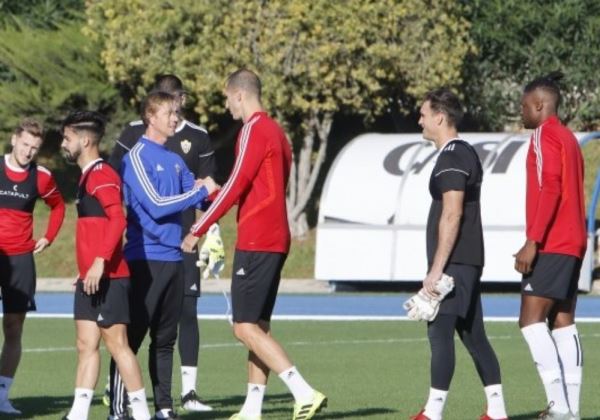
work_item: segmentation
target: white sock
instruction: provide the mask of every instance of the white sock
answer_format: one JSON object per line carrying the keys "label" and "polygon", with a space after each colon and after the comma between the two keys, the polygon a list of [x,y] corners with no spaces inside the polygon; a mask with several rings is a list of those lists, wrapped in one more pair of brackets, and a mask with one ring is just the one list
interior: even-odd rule
{"label": "white sock", "polygon": [[548,404],[552,403],[552,411],[560,413],[565,413],[569,412],[569,407],[563,381],[559,358],[555,343],[545,323],[541,323],[532,324],[521,329],[523,335],[528,345],[539,374],[544,385]]}
{"label": "white sock", "polygon": [[429,396],[425,408],[424,415],[433,420],[441,420],[443,411],[447,397],[448,391],[439,390],[434,388],[430,388]]}
{"label": "white sock", "polygon": [[93,389],[76,388],[74,394],[74,398],[72,407],[67,416],[69,420],[86,420],[88,417],[90,407],[93,397]]}
{"label": "white sock", "polygon": [[197,367],[185,366],[181,366],[182,388],[182,396],[187,395],[191,390],[196,391]]}
{"label": "white sock", "polygon": [[487,402],[487,415],[494,419],[503,419],[508,418],[506,411],[502,388],[502,384],[497,384],[493,385],[490,385],[484,388],[486,396]]}
{"label": "white sock", "polygon": [[135,420],[147,420],[151,419],[151,417],[147,403],[146,393],[144,388],[132,392],[128,392],[128,398],[132,412],[132,415]]}
{"label": "white sock", "polygon": [[294,365],[292,367],[280,373],[279,376],[290,390],[294,397],[296,403],[305,404],[310,402],[313,400],[315,391],[304,379]]}
{"label": "white sock", "polygon": [[260,417],[262,410],[262,406],[264,395],[266,389],[266,385],[258,384],[248,383],[247,388],[247,393],[245,401],[240,412],[241,416],[254,417]]}
{"label": "white sock", "polygon": [[572,412],[575,414],[579,413],[580,399],[580,394],[582,379],[583,352],[576,326],[574,324],[569,326],[553,330],[552,335],[554,339],[562,365],[564,374],[564,378],[567,392],[568,402]]}
{"label": "white sock", "polygon": [[13,378],[8,377],[4,376],[0,376],[0,401],[2,401],[8,399],[8,395],[13,382]]}

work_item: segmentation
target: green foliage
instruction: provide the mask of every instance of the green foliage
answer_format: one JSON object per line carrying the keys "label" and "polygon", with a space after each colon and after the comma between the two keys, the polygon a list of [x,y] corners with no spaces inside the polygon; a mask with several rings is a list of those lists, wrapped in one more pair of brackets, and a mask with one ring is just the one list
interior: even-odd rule
{"label": "green foliage", "polygon": [[526,2],[515,0],[474,0],[470,5],[467,16],[472,23],[471,35],[479,49],[466,60],[464,89],[469,110],[482,129],[501,130],[508,126],[514,126],[518,121],[520,95],[525,84],[537,76],[559,69],[566,74],[564,94],[564,103],[560,115],[576,129],[587,130],[600,126],[600,87],[597,76],[600,60],[600,3],[596,0],[531,0]]}
{"label": "green foliage", "polygon": [[143,92],[142,86],[148,85],[158,72],[173,71],[182,77],[197,97],[196,109],[205,122],[224,111],[221,92],[225,76],[240,66],[256,69],[263,81],[265,105],[282,119],[289,131],[297,132],[296,140],[300,141],[305,134],[301,124],[309,114],[333,113],[350,109],[368,118],[381,113],[394,101],[401,100],[400,108],[407,112],[413,105],[405,99],[417,97],[433,86],[459,83],[463,58],[472,47],[467,34],[468,24],[461,16],[462,8],[451,1],[433,2],[426,8],[417,0],[366,2],[362,1],[292,0],[267,1],[183,0],[178,2],[129,0],[92,0],[87,4],[88,31],[103,43],[102,57],[112,80],[132,87],[132,91]]}
{"label": "green foliage", "polygon": [[71,19],[78,13],[84,12],[84,0],[0,0],[0,27],[11,26],[16,20],[23,22],[29,26],[48,29],[57,28],[57,24]]}
{"label": "green foliage", "polygon": [[[108,83],[107,76],[99,60],[99,45],[89,41],[81,32],[82,22],[71,22],[59,25],[57,30],[33,28],[20,24],[0,30],[0,64],[10,70],[5,80],[0,80],[0,96],[4,104],[0,109],[0,134],[4,142],[18,122],[25,116],[36,118],[43,122],[51,129],[56,129],[65,115],[72,109],[83,108],[98,110],[108,116],[121,109],[118,91]],[[121,122],[112,120],[113,124],[121,126]]]}
{"label": "green foliage", "polygon": [[112,80],[141,95],[157,74],[170,71],[179,75],[196,97],[195,109],[203,123],[212,128],[224,110],[223,81],[228,74],[241,67],[253,69],[260,75],[263,85],[263,103],[284,127],[293,144],[296,153],[288,193],[288,208],[293,236],[301,237],[307,230],[305,211],[326,155],[326,148],[333,118],[336,113],[348,112],[367,120],[390,109],[407,113],[413,109],[415,99],[436,85],[459,85],[463,58],[472,47],[468,37],[468,23],[462,16],[462,7],[451,0],[437,1],[424,8],[421,0],[341,1],[319,0],[253,0],[184,0],[176,2],[157,0],[92,0],[87,3],[88,31],[103,44],[102,58]]}

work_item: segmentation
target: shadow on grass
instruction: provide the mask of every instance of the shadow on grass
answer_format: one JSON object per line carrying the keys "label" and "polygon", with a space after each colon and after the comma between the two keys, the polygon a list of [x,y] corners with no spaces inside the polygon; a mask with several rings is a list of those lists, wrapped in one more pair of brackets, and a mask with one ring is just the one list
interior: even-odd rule
{"label": "shadow on grass", "polygon": [[[529,412],[531,413],[527,413],[512,415],[510,415],[510,419],[513,420],[528,420],[540,418],[539,417],[540,412]],[[596,420],[600,419],[600,416],[596,416],[592,417],[581,417],[581,420]]]}
{"label": "shadow on grass", "polygon": [[[219,398],[212,398],[204,402],[213,407],[213,411],[193,413],[178,409],[178,412],[181,417],[187,419],[226,419],[240,410],[245,400],[245,396],[238,395]],[[283,393],[279,394],[274,394],[266,395],[263,406],[263,416],[268,418],[272,416],[276,417],[292,411],[293,403],[293,398],[290,394]]]}
{"label": "shadow on grass", "polygon": [[[213,411],[201,413],[190,413],[179,410],[180,417],[187,419],[222,419],[227,418],[239,411],[245,399],[244,395],[227,397],[207,400],[206,403],[210,404],[214,409]],[[286,393],[278,394],[266,395],[262,413],[264,418],[288,418],[291,416],[293,407],[293,399],[291,395]],[[386,408],[367,408],[348,411],[332,411],[326,408],[315,417],[321,419],[367,418],[371,416],[396,413],[396,411]]]}
{"label": "shadow on grass", "polygon": [[[22,415],[17,417],[20,419],[34,419],[40,416],[52,415],[56,415],[57,418],[62,418],[62,416],[66,415],[71,406],[73,397],[70,395],[68,396],[38,396],[15,398],[11,399],[14,407],[22,411]],[[15,415],[4,414],[0,413],[0,419],[15,418]]]}
{"label": "shadow on grass", "polygon": [[529,420],[539,418],[540,411],[536,412],[534,412],[519,414],[511,414],[510,416],[511,420]]}
{"label": "shadow on grass", "polygon": [[396,410],[392,410],[387,408],[365,408],[363,409],[359,409],[348,411],[327,411],[327,409],[321,412],[315,417],[319,419],[332,419],[353,418],[357,419],[362,418],[366,418],[370,416],[388,414],[397,413]]}

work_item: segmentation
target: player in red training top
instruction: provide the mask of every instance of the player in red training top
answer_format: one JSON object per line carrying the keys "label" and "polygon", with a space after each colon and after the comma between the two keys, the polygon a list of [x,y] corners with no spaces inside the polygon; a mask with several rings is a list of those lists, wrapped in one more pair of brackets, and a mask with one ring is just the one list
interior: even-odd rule
{"label": "player in red training top", "polygon": [[285,193],[292,160],[290,145],[282,129],[265,112],[261,102],[261,86],[259,78],[250,70],[242,69],[233,73],[228,77],[225,90],[226,104],[234,119],[242,119],[244,123],[237,140],[235,165],[229,179],[206,212],[192,228],[182,244],[182,250],[191,252],[202,234],[234,205],[238,202],[238,235],[233,265],[232,289],[233,325],[234,335],[249,349],[248,364],[248,393],[241,411],[233,415],[232,419],[258,419],[261,415],[262,402],[269,372],[275,371],[288,387],[295,399],[293,419],[311,419],[327,402],[326,396],[314,389],[306,382],[270,332],[270,320],[275,301],[281,273],[290,245],[290,233],[288,224]]}
{"label": "player in red training top", "polygon": [[150,419],[140,367],[127,342],[126,326],[129,322],[129,271],[122,254],[122,238],[126,223],[122,205],[120,176],[99,157],[98,145],[104,133],[105,123],[103,118],[98,112],[78,111],[69,115],[63,123],[63,140],[61,146],[65,157],[72,162],[76,162],[82,171],[76,200],[77,212],[76,252],[79,272],[75,293],[74,314],[77,335],[78,361],[74,399],[70,412],[62,419],[73,420],[87,419],[100,367],[99,343],[102,338],[117,365],[127,389],[134,419]]}
{"label": "player in red training top", "polygon": [[536,129],[532,135],[526,162],[527,174],[526,217],[526,242],[515,256],[515,269],[523,274],[521,311],[519,325],[528,345],[546,391],[548,406],[540,418],[564,419],[579,418],[579,400],[582,372],[582,350],[574,318],[580,269],[586,246],[585,217],[583,183],[584,166],[580,147],[572,132],[560,123],[557,112],[561,97],[558,82],[563,76],[559,73],[554,73],[534,80],[526,86],[522,98],[522,117],[525,128]]}
{"label": "player in red training top", "polygon": [[[43,129],[41,124],[33,120],[25,119],[18,125],[11,138],[12,152],[0,159],[0,284],[4,314],[3,321],[4,343],[0,360],[0,413],[20,414],[20,411],[14,408],[8,399],[9,391],[21,357],[21,339],[26,312],[35,309],[34,295],[36,286],[36,274],[33,254],[41,252],[53,242],[63,221],[65,209],[63,199],[49,170],[34,162],[43,141]],[[45,235],[36,241],[33,238],[33,209],[39,197],[51,209]]]}

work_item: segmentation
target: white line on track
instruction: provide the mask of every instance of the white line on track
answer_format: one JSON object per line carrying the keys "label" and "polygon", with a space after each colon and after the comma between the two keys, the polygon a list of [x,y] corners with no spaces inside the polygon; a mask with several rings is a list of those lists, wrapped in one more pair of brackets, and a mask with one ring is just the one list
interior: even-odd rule
{"label": "white line on track", "polygon": [[[410,320],[405,316],[373,316],[351,315],[275,315],[271,318],[276,321],[408,321],[415,322]],[[73,314],[55,314],[34,313],[26,315],[29,318],[56,319],[73,319]],[[487,322],[517,322],[519,317],[500,317],[492,316],[483,318]],[[198,315],[198,320],[228,320],[228,316],[224,315]],[[600,323],[600,317],[581,317],[576,319],[576,323]]]}
{"label": "white line on track", "polygon": [[[336,345],[353,345],[386,344],[400,344],[405,343],[426,342],[428,337],[405,337],[403,338],[373,339],[357,340],[338,340],[316,341],[299,341],[285,342],[284,346],[315,346],[319,345],[323,346]],[[67,352],[76,351],[76,347],[49,347],[47,348],[29,348],[23,349],[23,353]],[[242,348],[242,344],[235,342],[229,342],[225,343],[219,343],[201,344],[199,348],[204,349]],[[498,336],[492,335],[487,337],[491,340],[503,340],[522,339],[522,335],[500,335]],[[581,338],[600,338],[600,333],[594,333],[592,334],[581,334]],[[458,340],[458,336],[454,339]]]}

